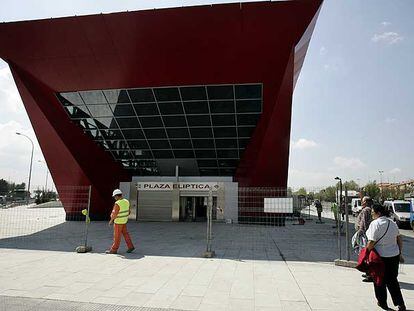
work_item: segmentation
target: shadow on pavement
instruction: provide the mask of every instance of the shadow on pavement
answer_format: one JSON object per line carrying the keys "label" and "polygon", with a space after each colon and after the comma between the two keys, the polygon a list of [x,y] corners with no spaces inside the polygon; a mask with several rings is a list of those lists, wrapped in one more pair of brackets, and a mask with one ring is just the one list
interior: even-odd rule
{"label": "shadow on pavement", "polygon": [[[285,227],[215,223],[213,225],[213,248],[218,258],[222,258],[238,260],[263,260],[280,261],[331,262],[339,257],[338,242],[333,220],[325,217],[322,224],[317,224],[313,216],[311,220],[302,225],[297,225],[297,220],[287,221]],[[125,254],[126,246],[122,241],[118,256],[122,256],[126,259],[134,260],[147,256],[192,257],[201,257],[206,248],[206,223],[138,222],[130,221],[127,226],[136,249],[133,254]],[[77,246],[84,244],[84,222],[64,222],[44,230],[23,236],[0,239],[0,248],[58,251],[67,252],[73,252]],[[88,244],[93,248],[92,253],[104,253],[112,244],[112,227],[108,226],[107,222],[92,222],[89,229]],[[414,264],[414,243],[413,238],[404,237],[406,264]],[[342,249],[342,258],[346,260],[346,239],[343,235],[341,239]],[[350,224],[350,237],[354,233],[353,224]],[[356,256],[351,250],[351,260],[357,260]]]}

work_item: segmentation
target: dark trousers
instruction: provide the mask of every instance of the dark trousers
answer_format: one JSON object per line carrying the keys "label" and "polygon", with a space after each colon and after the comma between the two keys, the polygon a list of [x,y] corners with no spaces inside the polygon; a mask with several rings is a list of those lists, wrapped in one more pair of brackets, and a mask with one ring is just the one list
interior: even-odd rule
{"label": "dark trousers", "polygon": [[321,210],[317,210],[318,218],[320,222],[322,222],[321,215],[322,211]]}
{"label": "dark trousers", "polygon": [[375,295],[379,303],[386,305],[387,300],[387,287],[390,294],[393,302],[395,306],[399,306],[404,305],[404,301],[401,292],[399,284],[397,279],[399,266],[399,255],[394,257],[381,257],[385,265],[385,269],[384,278],[383,282],[381,286],[377,286],[374,284]]}

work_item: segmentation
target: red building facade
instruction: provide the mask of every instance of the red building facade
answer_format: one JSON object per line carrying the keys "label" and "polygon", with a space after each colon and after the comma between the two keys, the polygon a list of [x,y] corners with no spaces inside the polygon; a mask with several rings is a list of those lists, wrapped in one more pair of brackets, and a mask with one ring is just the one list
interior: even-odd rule
{"label": "red building facade", "polygon": [[128,181],[136,175],[173,176],[177,165],[180,169],[180,174],[188,176],[231,176],[242,186],[260,186],[287,187],[292,93],[306,53],[322,0],[293,0],[287,1],[245,3],[153,10],[6,23],[0,24],[0,55],[9,65],[57,188],[69,185],[92,185],[92,215],[96,218],[104,218],[111,207],[111,191],[122,181]]}

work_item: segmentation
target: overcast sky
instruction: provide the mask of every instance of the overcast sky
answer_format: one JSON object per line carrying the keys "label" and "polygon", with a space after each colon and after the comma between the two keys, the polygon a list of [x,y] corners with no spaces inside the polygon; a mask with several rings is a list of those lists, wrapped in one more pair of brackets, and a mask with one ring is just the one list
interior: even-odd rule
{"label": "overcast sky", "polygon": [[[332,184],[335,176],[356,180],[363,184],[370,180],[379,180],[379,169],[384,171],[383,180],[391,182],[414,178],[413,144],[414,90],[414,41],[413,0],[325,0],[313,36],[301,74],[294,93],[289,178],[289,186],[319,187]],[[21,131],[36,140],[35,136],[6,62],[0,61],[0,178],[21,182],[27,180],[30,152],[30,143],[22,137],[15,135],[15,131]],[[13,21],[152,8],[183,6],[198,4],[230,2],[235,1],[171,1],[144,0],[134,1],[91,1],[1,0],[0,5],[0,21]],[[36,142],[33,170],[33,186],[43,187],[46,175],[46,169],[41,151]]]}

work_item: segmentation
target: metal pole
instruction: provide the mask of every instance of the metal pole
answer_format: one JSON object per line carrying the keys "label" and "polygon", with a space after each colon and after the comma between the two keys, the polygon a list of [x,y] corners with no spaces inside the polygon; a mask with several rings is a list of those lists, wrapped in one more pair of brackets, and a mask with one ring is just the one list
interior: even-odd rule
{"label": "metal pole", "polygon": [[345,231],[346,233],[346,251],[347,261],[350,261],[350,253],[349,228],[349,216],[348,205],[347,207],[348,199],[347,188],[345,185],[345,207],[346,225]]}
{"label": "metal pole", "polygon": [[[337,216],[337,244],[339,256],[339,259],[342,259],[341,250],[341,238],[340,233],[341,235],[340,228],[341,223],[340,218],[340,212],[342,201],[342,180],[339,178],[338,177],[339,183],[339,197],[337,194],[337,199],[339,199],[337,211],[336,210]],[[337,192],[338,194],[338,191]]]}
{"label": "metal pole", "polygon": [[212,189],[210,188],[209,190],[207,204],[207,231],[206,246],[206,250],[203,256],[203,257],[210,258],[215,256],[215,252],[212,249],[212,210],[213,200]]}
{"label": "metal pole", "polygon": [[92,188],[91,185],[89,186],[88,197],[87,214],[85,224],[86,228],[85,229],[85,241],[84,245],[86,249],[87,246],[88,230],[89,223],[88,225],[88,220],[90,211],[91,193]]}
{"label": "metal pole", "polygon": [[17,135],[25,137],[30,141],[32,146],[31,155],[30,165],[29,174],[28,187],[26,199],[26,203],[27,205],[29,204],[30,194],[31,175],[32,171],[33,154],[34,152],[34,144],[31,138],[24,134],[17,132],[16,133]]}

